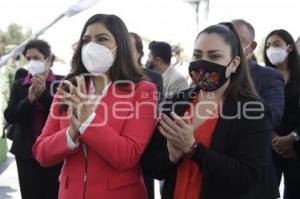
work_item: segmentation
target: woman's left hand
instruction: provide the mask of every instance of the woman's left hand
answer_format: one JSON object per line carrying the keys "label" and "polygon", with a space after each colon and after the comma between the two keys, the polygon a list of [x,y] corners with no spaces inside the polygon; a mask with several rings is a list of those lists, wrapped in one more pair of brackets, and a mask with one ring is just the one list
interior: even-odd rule
{"label": "woman's left hand", "polygon": [[59,87],[58,90],[61,94],[64,101],[69,107],[69,109],[68,114],[71,125],[74,129],[78,131],[83,122],[93,113],[93,108],[92,110],[93,105],[90,101],[90,97],[87,94],[85,82],[84,78],[82,76],[80,77],[76,77],[77,87],[73,86],[69,85],[72,85],[70,82],[66,84],[70,86],[70,88],[71,93],[67,93],[61,89]]}
{"label": "woman's left hand", "polygon": [[193,127],[190,120],[186,115],[182,118],[177,115],[176,113],[172,112],[171,115],[172,119],[166,115],[164,113],[159,120],[159,122],[161,126],[158,127],[161,133],[178,149],[182,150],[186,154],[190,152],[193,144],[194,144],[195,140],[193,133]]}

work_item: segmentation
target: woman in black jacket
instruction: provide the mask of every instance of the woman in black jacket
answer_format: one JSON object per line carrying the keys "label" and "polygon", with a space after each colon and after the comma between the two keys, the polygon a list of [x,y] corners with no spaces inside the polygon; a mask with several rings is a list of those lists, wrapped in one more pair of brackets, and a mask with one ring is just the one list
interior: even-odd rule
{"label": "woman in black jacket", "polygon": [[34,158],[32,152],[32,147],[36,140],[36,139],[40,134],[48,116],[58,81],[63,77],[55,75],[51,70],[52,60],[51,48],[48,43],[42,40],[32,40],[26,44],[23,54],[28,62],[27,65],[28,73],[23,77],[15,80],[10,95],[8,105],[4,113],[4,116],[7,122],[13,125],[12,139],[13,141],[12,146],[10,150],[15,156],[18,171],[19,181],[22,199],[54,199],[58,197],[58,177],[61,168],[61,164],[48,168],[42,167]]}
{"label": "woman in black jacket", "polygon": [[143,157],[143,169],[150,175],[157,179],[165,179],[162,196],[163,199],[255,199],[261,197],[262,190],[261,181],[269,176],[264,170],[266,165],[270,163],[270,154],[272,127],[265,113],[264,106],[254,89],[249,73],[239,38],[231,23],[224,23],[211,26],[199,33],[195,42],[193,57],[193,61],[188,68],[194,84],[190,89],[176,94],[170,99],[165,102],[162,109],[163,113],[159,120],[159,124]]}
{"label": "woman in black jacket", "polygon": [[291,34],[282,29],[278,29],[271,32],[267,35],[263,52],[265,65],[276,69],[283,75],[285,82],[285,86],[284,90],[285,94],[285,103],[284,112],[279,127],[275,129],[275,134],[272,142],[273,152],[273,159],[276,169],[278,179],[277,184],[279,189],[282,174],[284,177],[284,199],[300,199],[300,193],[299,185],[300,181],[300,161],[294,151],[293,144],[295,141],[299,141],[300,117],[300,69],[299,54],[294,40]]}

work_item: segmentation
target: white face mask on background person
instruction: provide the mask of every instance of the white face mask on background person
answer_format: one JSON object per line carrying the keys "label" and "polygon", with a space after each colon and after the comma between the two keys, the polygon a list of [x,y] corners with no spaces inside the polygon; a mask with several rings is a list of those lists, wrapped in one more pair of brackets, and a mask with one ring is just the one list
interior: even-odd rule
{"label": "white face mask on background person", "polygon": [[287,50],[286,50],[289,46],[285,49],[284,48],[276,47],[272,47],[268,48],[266,52],[267,56],[272,64],[274,65],[278,65],[284,62],[285,59],[287,58],[288,54]]}
{"label": "white face mask on background person", "polygon": [[40,61],[34,60],[30,60],[27,65],[27,69],[32,76],[39,75],[45,72],[46,71],[46,67],[45,63]]}
{"label": "white face mask on background person", "polygon": [[84,46],[83,46],[81,54],[83,63],[88,72],[95,76],[99,76],[105,74],[110,68],[113,64],[114,59],[112,51],[116,49],[116,47],[112,50],[102,45],[94,43],[95,42],[91,42]]}

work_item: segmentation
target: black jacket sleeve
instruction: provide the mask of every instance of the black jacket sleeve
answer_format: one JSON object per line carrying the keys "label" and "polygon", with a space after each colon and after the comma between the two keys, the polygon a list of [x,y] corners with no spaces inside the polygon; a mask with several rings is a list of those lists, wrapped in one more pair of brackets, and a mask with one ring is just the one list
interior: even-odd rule
{"label": "black jacket sleeve", "polygon": [[[171,175],[176,168],[176,164],[172,163],[169,158],[169,155],[167,147],[167,142],[166,140],[160,132],[158,128],[158,123],[155,129],[152,137],[149,144],[146,149],[142,157],[142,167],[145,173],[153,178],[157,179],[159,180],[164,179],[169,175]],[[174,100],[175,99],[169,98],[168,99],[160,104],[162,108],[161,109],[162,112],[168,115],[170,114],[172,108],[172,104]]]}
{"label": "black jacket sleeve", "polygon": [[37,101],[43,105],[43,108],[44,106],[46,110],[49,110],[51,106],[53,100],[54,94],[54,93],[52,94],[46,89],[41,95],[38,99]]}
{"label": "black jacket sleeve", "polygon": [[166,140],[161,134],[158,129],[159,128],[156,128],[152,138],[144,153],[142,157],[142,167],[145,173],[150,176],[156,179],[161,180],[165,178],[170,174],[172,173],[172,170],[176,169],[176,164],[175,164],[170,161],[168,151],[166,145]]}
{"label": "black jacket sleeve", "polygon": [[31,116],[34,110],[34,106],[29,100],[27,96],[21,96],[21,89],[29,89],[26,87],[22,87],[21,84],[21,80],[18,80],[14,82],[10,95],[9,102],[8,100],[8,105],[4,113],[4,116],[7,122],[12,123],[17,122],[26,124],[26,123],[30,122],[31,118]]}
{"label": "black jacket sleeve", "polygon": [[224,153],[220,153],[204,147],[201,143],[199,143],[191,159],[198,164],[200,168],[204,179],[208,182],[224,190],[237,192],[238,191],[242,193],[251,190],[255,186],[263,172],[263,166],[268,163],[268,155],[270,154],[272,127],[268,119],[265,115],[262,119],[236,119],[231,130],[229,130],[235,133],[230,135],[235,136],[231,138],[225,138],[231,143],[228,143],[228,151]]}
{"label": "black jacket sleeve", "polygon": [[[167,178],[170,175],[174,175],[175,171],[176,171],[177,165],[181,163],[181,161],[174,163],[170,161],[167,146],[167,142],[163,135],[159,132],[158,127],[156,127],[150,142],[145,151],[142,157],[142,166],[145,173],[154,178],[159,180]],[[173,110],[177,115],[182,116],[186,110],[189,104],[188,100],[192,100],[186,98],[194,95],[193,89],[187,89],[187,90],[180,92],[172,97],[168,98],[160,104],[160,110],[168,116]],[[177,102],[187,102],[185,103],[179,103],[175,106],[172,105]],[[183,97],[185,99],[180,99]]]}
{"label": "black jacket sleeve", "polygon": [[280,125],[281,119],[283,115],[284,109],[284,102],[285,104],[284,96],[284,80],[282,76],[279,72],[271,70],[270,69],[270,74],[266,74],[266,80],[265,80],[260,93],[261,97],[265,102],[265,103],[268,107],[270,112],[270,116],[273,127],[276,128]]}

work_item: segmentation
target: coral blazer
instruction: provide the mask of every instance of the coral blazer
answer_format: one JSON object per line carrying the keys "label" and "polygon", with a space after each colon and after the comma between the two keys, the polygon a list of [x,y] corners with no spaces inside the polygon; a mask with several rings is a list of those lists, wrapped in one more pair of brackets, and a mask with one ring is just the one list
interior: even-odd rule
{"label": "coral blazer", "polygon": [[[70,124],[65,111],[61,115],[58,108],[60,103],[58,93],[55,97],[46,123],[41,135],[38,138],[33,148],[33,153],[38,162],[42,165],[48,167],[64,161],[64,165],[59,178],[60,184],[59,199],[77,199],[81,198],[90,199],[114,199],[118,198],[127,199],[147,199],[147,194],[142,175],[142,171],[140,165],[140,158],[144,151],[152,135],[153,130],[156,124],[157,108],[156,90],[155,85],[147,81],[142,81],[127,87],[127,90],[117,88],[114,84],[110,85],[106,94],[102,99],[95,112],[96,116],[86,130],[79,138],[80,146],[71,151],[67,146],[66,131]],[[83,142],[86,145],[87,157],[86,159],[83,150]],[[130,86],[132,91],[128,92]]]}

